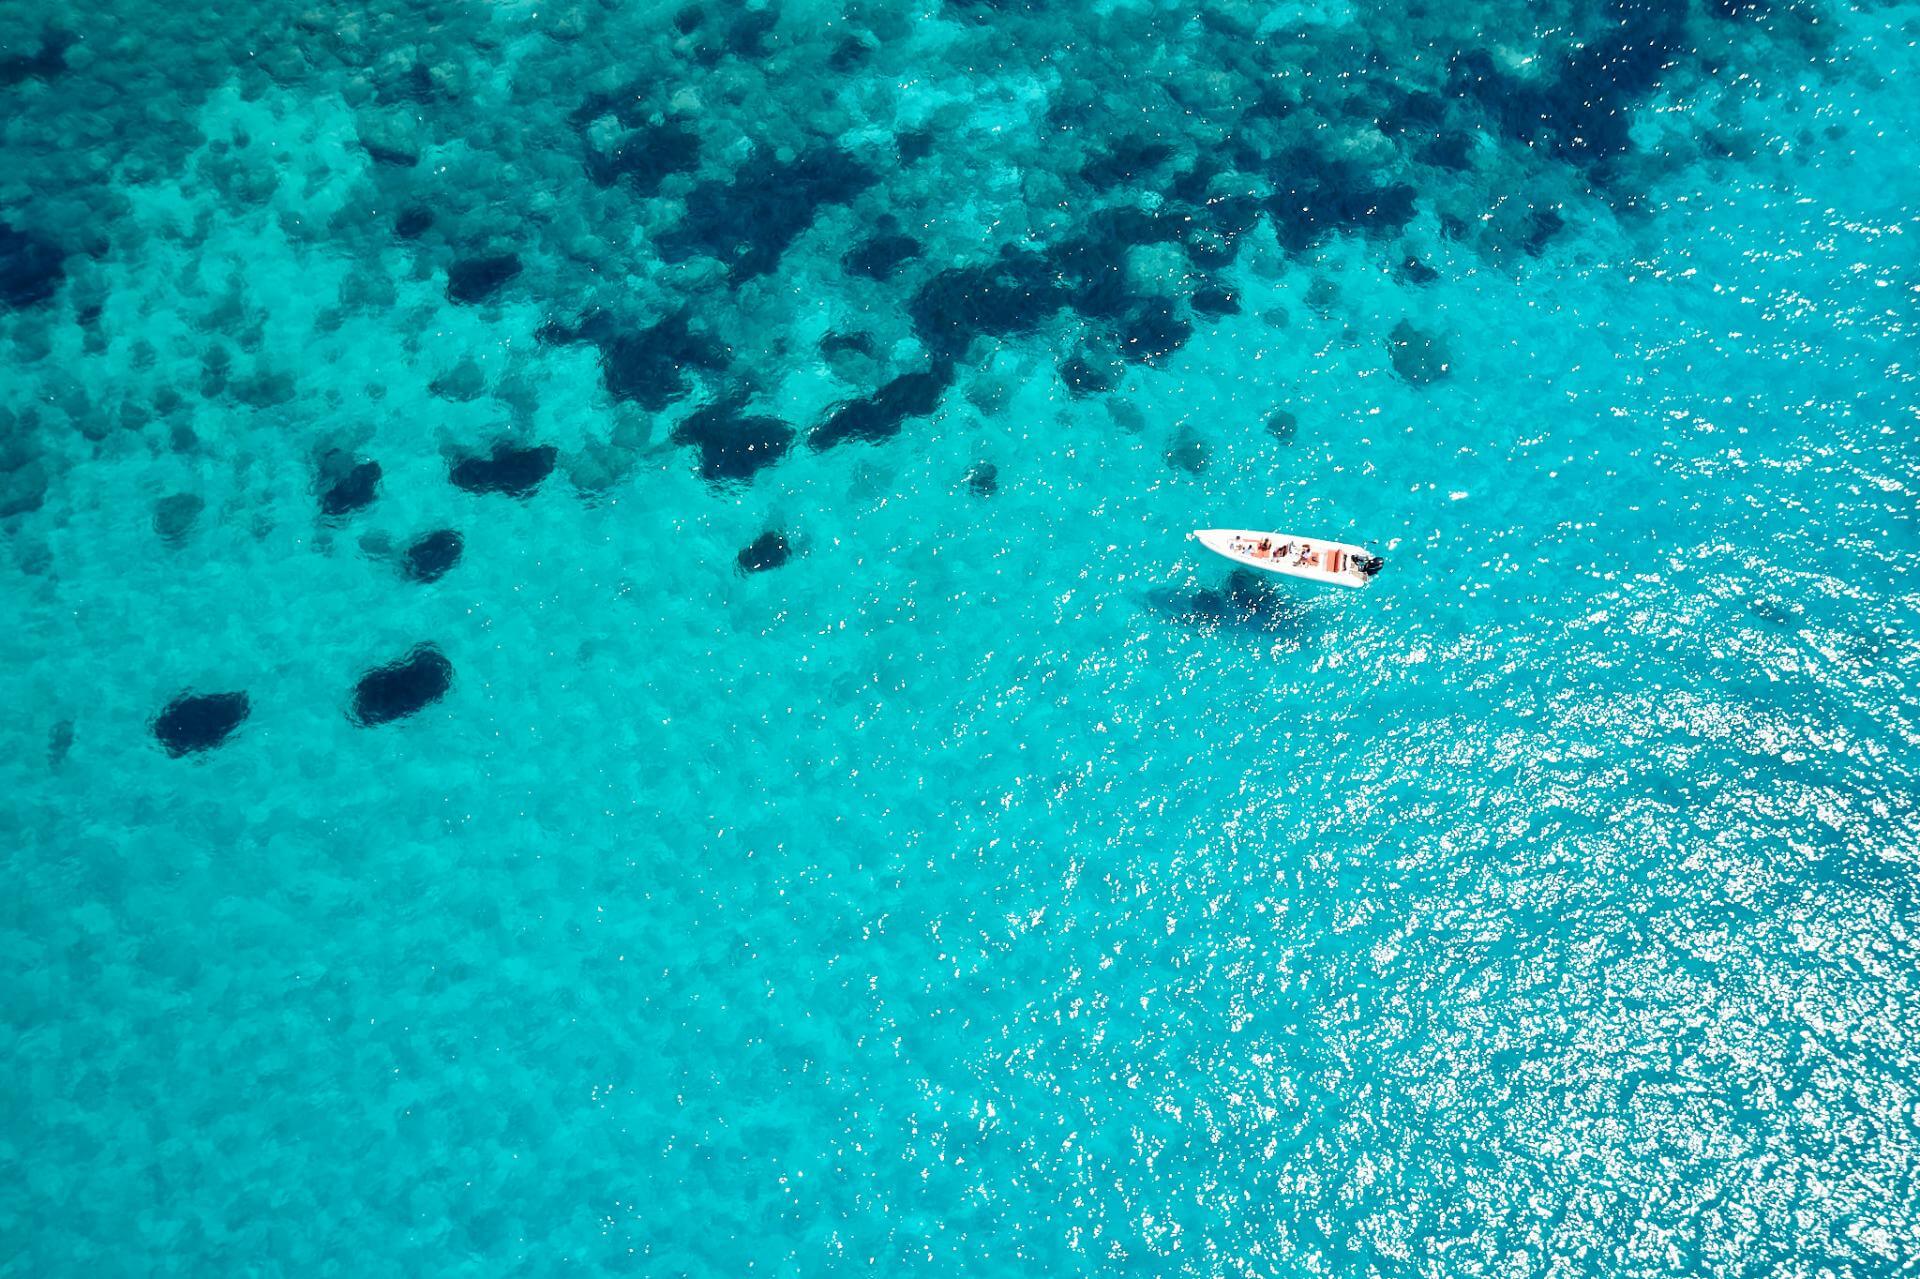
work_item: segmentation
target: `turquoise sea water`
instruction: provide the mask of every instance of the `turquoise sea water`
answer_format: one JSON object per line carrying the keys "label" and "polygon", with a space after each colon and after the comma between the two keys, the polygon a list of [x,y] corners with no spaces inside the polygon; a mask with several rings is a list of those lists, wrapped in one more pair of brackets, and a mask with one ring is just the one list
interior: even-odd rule
{"label": "turquoise sea water", "polygon": [[[5,1108],[0,1121],[0,1274],[1879,1276],[1911,1273],[1920,1249],[1920,768],[1919,7],[1784,0],[1238,4],[632,4],[61,6],[30,0],[0,10],[0,793]],[[1223,523],[1367,541],[1388,565],[1365,594],[1238,579],[1184,536]]]}

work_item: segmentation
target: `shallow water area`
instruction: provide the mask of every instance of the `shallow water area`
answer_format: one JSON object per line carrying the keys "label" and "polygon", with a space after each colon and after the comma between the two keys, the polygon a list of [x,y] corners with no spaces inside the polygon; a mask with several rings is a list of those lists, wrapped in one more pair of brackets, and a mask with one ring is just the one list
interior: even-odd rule
{"label": "shallow water area", "polygon": [[[0,1274],[477,1274],[1684,1275],[1888,1275],[1920,1251],[1915,1113],[1919,401],[1916,392],[1916,7],[1786,3],[1194,7],[539,5],[320,12],[258,0],[220,20],[118,0],[86,23],[32,2],[0,16],[0,645],[6,1064]],[[1236,570],[1186,537],[1196,527],[1274,528],[1371,546],[1387,563],[1370,587],[1338,592]]]}

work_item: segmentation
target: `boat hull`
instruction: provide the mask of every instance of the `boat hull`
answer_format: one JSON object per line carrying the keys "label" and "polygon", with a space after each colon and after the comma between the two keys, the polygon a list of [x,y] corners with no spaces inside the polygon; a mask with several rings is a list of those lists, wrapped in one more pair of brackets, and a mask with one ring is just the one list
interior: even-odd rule
{"label": "boat hull", "polygon": [[1223,529],[1199,529],[1192,533],[1207,549],[1244,566],[1270,573],[1352,588],[1362,588],[1369,584],[1373,575],[1364,568],[1371,563],[1377,571],[1378,561],[1362,547],[1324,539],[1255,530]]}

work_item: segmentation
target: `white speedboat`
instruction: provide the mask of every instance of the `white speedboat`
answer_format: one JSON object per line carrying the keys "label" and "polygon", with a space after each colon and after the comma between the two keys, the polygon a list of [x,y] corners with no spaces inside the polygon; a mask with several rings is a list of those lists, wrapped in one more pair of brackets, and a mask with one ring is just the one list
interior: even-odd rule
{"label": "white speedboat", "polygon": [[1320,538],[1310,538],[1271,532],[1230,529],[1199,529],[1192,533],[1205,547],[1230,560],[1263,571],[1351,587],[1365,587],[1382,566],[1384,560],[1361,547]]}

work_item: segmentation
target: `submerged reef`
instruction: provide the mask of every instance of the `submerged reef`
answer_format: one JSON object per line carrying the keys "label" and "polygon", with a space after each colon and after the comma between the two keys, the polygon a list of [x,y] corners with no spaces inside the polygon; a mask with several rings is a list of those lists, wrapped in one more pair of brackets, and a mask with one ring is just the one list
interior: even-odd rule
{"label": "submerged reef", "polygon": [[454,672],[451,662],[433,644],[421,644],[397,660],[369,671],[356,683],[351,704],[351,719],[362,727],[374,727],[412,716],[442,698],[451,687]]}
{"label": "submerged reef", "polygon": [[[175,758],[207,751],[222,745],[249,716],[251,705],[248,693],[242,691],[210,694],[182,693],[167,704],[153,722],[152,731],[168,755]],[[71,741],[71,727],[66,740]]]}

